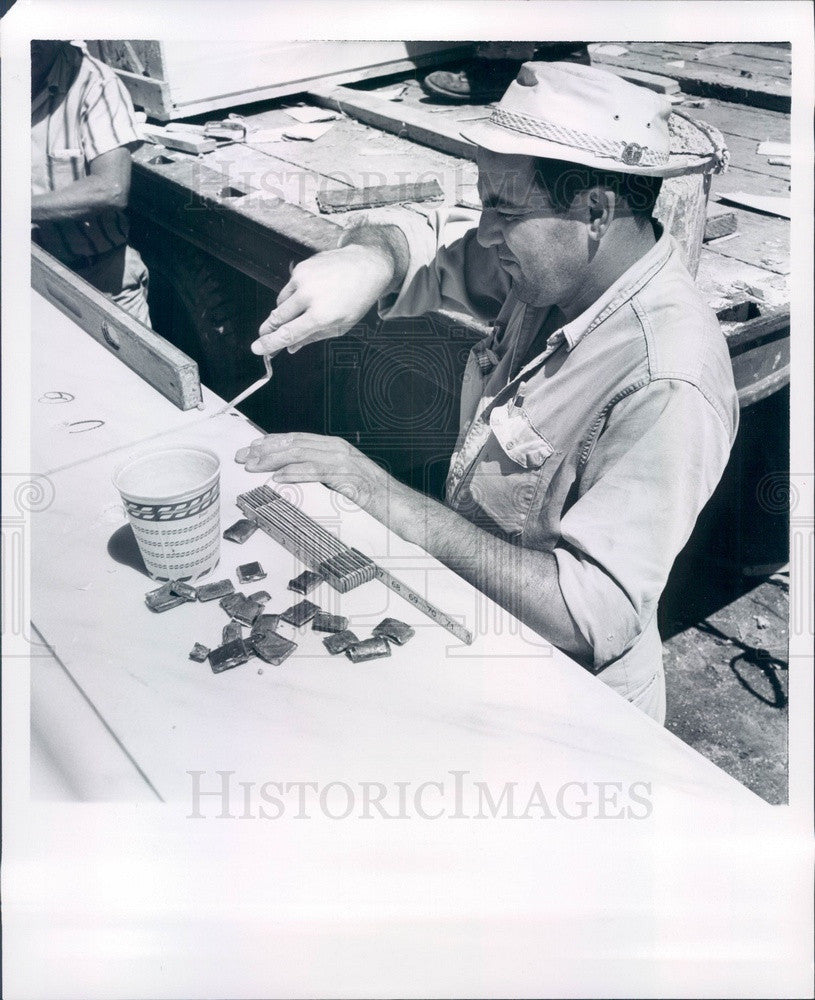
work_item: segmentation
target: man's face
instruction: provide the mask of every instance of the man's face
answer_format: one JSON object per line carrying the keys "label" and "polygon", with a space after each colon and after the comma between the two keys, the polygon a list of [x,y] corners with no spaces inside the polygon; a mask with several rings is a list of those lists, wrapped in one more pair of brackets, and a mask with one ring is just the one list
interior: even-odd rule
{"label": "man's face", "polygon": [[588,210],[580,197],[576,198],[568,212],[562,214],[555,211],[546,192],[535,183],[533,158],[524,156],[498,154],[479,148],[478,155],[478,186],[483,208],[478,234],[478,242],[484,247],[495,247],[502,265],[512,278],[514,289],[521,300],[535,306],[563,305],[572,300],[583,282],[585,271],[590,259],[590,241],[587,231]]}

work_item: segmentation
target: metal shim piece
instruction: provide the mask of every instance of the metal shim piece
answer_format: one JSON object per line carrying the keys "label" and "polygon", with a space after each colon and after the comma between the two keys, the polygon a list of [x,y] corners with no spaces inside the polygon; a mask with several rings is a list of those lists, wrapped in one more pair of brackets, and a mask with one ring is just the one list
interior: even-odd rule
{"label": "metal shim piece", "polygon": [[275,614],[261,614],[256,619],[252,626],[252,637],[262,634],[276,632],[278,626],[280,621],[280,616]]}
{"label": "metal shim piece", "polygon": [[234,586],[230,580],[226,579],[197,587],[197,592],[198,600],[204,602],[221,598],[229,594],[234,593]]}
{"label": "metal shim piece", "polygon": [[319,606],[307,600],[303,600],[287,609],[282,613],[281,619],[297,627],[304,625],[309,621],[321,610]]}
{"label": "metal shim piece", "polygon": [[236,601],[232,607],[230,612],[232,617],[239,622],[248,626],[252,626],[257,618],[262,613],[262,606],[239,594],[240,601]]}
{"label": "metal shim piece", "polygon": [[312,630],[322,632],[339,633],[347,630],[349,621],[347,617],[338,615],[332,615],[321,611],[316,613],[312,621]]}
{"label": "metal shim piece", "polygon": [[244,583],[258,581],[264,579],[267,575],[259,563],[255,561],[250,563],[244,564],[237,567],[237,575],[239,582]]}
{"label": "metal shim piece", "polygon": [[271,599],[271,595],[266,590],[263,590],[250,594],[248,599],[259,604],[264,605]]}
{"label": "metal shim piece", "polygon": [[210,651],[208,647],[196,642],[189,654],[189,658],[197,662],[204,662],[207,658]]}
{"label": "metal shim piece", "polygon": [[179,606],[184,603],[186,603],[184,598],[172,594],[170,588],[170,583],[167,583],[162,586],[150,592],[145,595],[145,601],[148,607],[153,611],[157,613],[163,612]]}
{"label": "metal shim piece", "polygon": [[242,639],[238,639],[209,652],[210,665],[214,673],[219,673],[247,662],[251,653]]}
{"label": "metal shim piece", "polygon": [[219,606],[231,617],[233,617],[233,610],[241,605],[241,604],[245,599],[245,595],[237,592],[233,592],[222,598],[219,602]]}
{"label": "metal shim piece", "polygon": [[288,583],[287,588],[292,591],[305,595],[317,587],[325,579],[322,575],[309,570],[306,570]]}
{"label": "metal shim piece", "polygon": [[182,581],[170,581],[169,585],[171,594],[180,597],[189,602],[195,602],[197,598],[197,592],[196,588]]}
{"label": "metal shim piece", "polygon": [[296,650],[297,644],[273,632],[265,632],[252,636],[251,640],[252,646],[256,654],[268,663],[279,665]]}
{"label": "metal shim piece", "polygon": [[415,635],[415,631],[412,627],[401,621],[393,618],[384,618],[372,631],[372,635],[383,637],[394,642],[399,645],[403,645],[411,638]]}
{"label": "metal shim piece", "polygon": [[236,621],[231,621],[222,629],[222,644],[225,645],[229,643],[243,638],[242,625]]}
{"label": "metal shim piece", "polygon": [[223,532],[223,538],[237,543],[242,544],[250,538],[257,529],[257,525],[249,519],[241,518]]}
{"label": "metal shim piece", "polygon": [[391,655],[390,646],[388,642],[384,637],[377,636],[358,643],[349,647],[346,651],[346,655],[352,662],[357,663]]}
{"label": "metal shim piece", "polygon": [[323,643],[328,651],[331,655],[336,655],[346,651],[350,647],[359,644],[360,641],[354,632],[346,630],[341,632],[329,635],[323,639]]}

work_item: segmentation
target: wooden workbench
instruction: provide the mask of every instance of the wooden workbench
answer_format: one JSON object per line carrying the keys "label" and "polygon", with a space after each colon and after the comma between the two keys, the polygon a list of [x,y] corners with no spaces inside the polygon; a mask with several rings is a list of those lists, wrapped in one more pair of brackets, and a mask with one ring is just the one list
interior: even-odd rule
{"label": "wooden workbench", "polygon": [[[343,117],[314,142],[284,140],[231,144],[197,158],[147,145],[136,153],[132,205],[153,232],[169,231],[276,291],[287,281],[289,262],[335,245],[338,227],[355,214],[321,215],[316,204],[316,191],[436,177],[444,191],[444,204],[476,202],[474,148],[459,135],[463,122],[488,115],[489,107],[444,105],[429,100],[415,77],[345,86],[322,85],[301,95],[306,102],[339,111]],[[711,200],[735,192],[788,196],[791,169],[756,153],[761,140],[789,142],[790,49],[784,47],[626,44],[623,55],[606,56],[601,45],[592,60],[614,71],[660,67],[664,79],[673,78],[684,88],[685,110],[722,130],[731,155],[730,170],[713,178]],[[733,343],[734,369],[743,407],[777,390],[789,379],[790,220],[734,206],[738,235],[704,247],[697,282]],[[273,129],[294,124],[284,109],[293,98],[235,109],[252,129]],[[458,328],[468,330],[468,318],[457,317]],[[420,212],[436,206],[426,204],[410,206]]]}
{"label": "wooden workbench", "polygon": [[[66,874],[63,857],[74,822],[31,821],[25,853],[38,878],[7,881],[6,917],[18,940],[38,941],[36,962],[19,954],[33,996],[63,995],[66,981],[75,995],[207,995],[240,982],[244,995],[536,995],[594,992],[598,982],[637,984],[643,995],[699,995],[697,991],[759,995],[799,980],[784,965],[800,902],[793,889],[800,856],[783,846],[779,814],[413,546],[405,545],[366,515],[318,486],[295,491],[303,508],[468,622],[478,637],[465,648],[374,583],[342,596],[318,590],[316,600],[364,629],[388,613],[415,624],[417,637],[387,660],[356,666],[320,653],[317,638],[301,631],[299,652],[279,668],[252,662],[220,675],[186,658],[192,642],[214,640],[226,620],[218,606],[198,604],[153,616],[142,597],[153,586],[134,557],[110,475],[123,455],[147,442],[204,443],[222,456],[222,524],[235,518],[230,499],[256,481],[231,459],[257,432],[239,413],[213,416],[221,401],[204,390],[205,411],[180,412],[37,294],[32,295],[33,469],[52,480],[54,502],[33,516],[32,619],[53,652],[32,670],[32,787],[39,797],[143,801],[138,812],[99,843],[91,830],[82,841],[98,862]],[[267,781],[452,783],[455,770],[487,784],[496,799],[511,782],[525,801],[536,782],[552,802],[560,789],[636,786],[654,805],[643,821],[587,822],[556,813],[545,823],[478,819],[474,785],[466,782],[455,821],[341,822],[319,814],[303,821],[238,823],[245,802],[236,788],[223,834],[242,838],[217,866],[203,850],[208,823],[191,821],[191,771],[201,771],[208,791],[221,770],[256,785]],[[258,558],[267,570],[272,610],[292,600],[284,582],[301,566],[260,532],[243,547],[224,545],[217,576],[233,576],[236,563]],[[61,405],[105,424],[73,438],[52,410]],[[760,873],[775,889],[757,908],[751,858],[769,842]],[[54,390],[74,396],[63,404],[38,402]],[[205,818],[219,815],[218,796],[200,806]],[[139,903],[122,902],[122,878]],[[191,878],[196,878],[195,903],[184,902]],[[164,813],[144,812],[161,799]],[[148,825],[160,819],[162,839]]]}

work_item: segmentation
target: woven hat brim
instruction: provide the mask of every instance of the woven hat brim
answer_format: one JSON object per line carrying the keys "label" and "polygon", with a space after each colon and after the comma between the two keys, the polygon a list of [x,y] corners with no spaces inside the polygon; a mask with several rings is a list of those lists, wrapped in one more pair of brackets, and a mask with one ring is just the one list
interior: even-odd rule
{"label": "woven hat brim", "polygon": [[710,156],[671,154],[667,165],[655,166],[629,165],[614,157],[604,156],[569,145],[518,132],[486,120],[473,123],[460,132],[461,136],[478,146],[500,154],[540,157],[567,161],[602,170],[656,177],[668,177],[703,171],[710,168]]}

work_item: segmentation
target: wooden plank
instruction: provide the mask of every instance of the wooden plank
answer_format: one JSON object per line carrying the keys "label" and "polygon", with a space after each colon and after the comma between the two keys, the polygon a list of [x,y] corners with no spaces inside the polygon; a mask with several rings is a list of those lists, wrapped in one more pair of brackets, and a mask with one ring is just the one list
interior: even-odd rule
{"label": "wooden plank", "polygon": [[[426,64],[458,54],[465,57],[471,47],[467,42],[342,42],[329,49],[319,42],[257,43],[247,48],[246,43],[221,45],[215,48],[209,43],[166,41],[162,43],[165,78],[170,90],[163,111],[154,115],[163,121],[196,115],[299,93],[321,80],[340,83],[411,71]],[[323,46],[318,54],[316,46]]]}
{"label": "wooden plank", "polygon": [[241,40],[221,37],[215,45],[212,41],[177,37],[165,40],[164,51],[167,79],[170,84],[175,104],[181,107],[197,102],[231,95],[233,103],[253,101],[261,91],[292,86],[302,91],[313,83],[340,74],[357,76],[370,68],[378,77],[393,74],[393,64],[409,62],[412,69],[425,60],[437,61],[454,58],[467,44],[453,41],[347,40],[328,42],[321,40],[296,40],[277,37],[271,32],[263,32]]}
{"label": "wooden plank", "polygon": [[791,44],[782,42],[774,43],[754,43],[738,42],[733,47],[734,53],[748,55],[758,59],[765,59],[769,61],[790,63],[792,57]]}
{"label": "wooden plank", "polygon": [[731,166],[725,173],[714,175],[712,179],[711,192],[714,196],[729,190],[741,190],[760,195],[768,194],[782,197],[789,196],[790,190],[790,181],[763,174],[750,170],[744,170],[737,166]]}
{"label": "wooden plank", "polygon": [[731,103],[708,97],[704,108],[687,108],[689,113],[716,127],[728,138],[735,136],[743,136],[757,141],[770,140],[790,142],[790,115],[781,112],[751,107],[747,105]]}
{"label": "wooden plank", "polygon": [[459,124],[439,118],[430,119],[427,111],[400,104],[396,106],[389,102],[368,93],[341,86],[320,86],[309,89],[306,96],[318,105],[348,114],[362,122],[456,156],[471,160],[476,159],[476,147],[461,136]]}
{"label": "wooden plank", "polygon": [[[744,408],[766,397],[788,383],[790,358],[790,314],[789,305],[764,309],[752,318],[737,324],[726,321],[722,324],[726,334],[740,406]],[[751,308],[763,308],[751,303]]]}
{"label": "wooden plank", "polygon": [[769,308],[763,311],[758,315],[740,324],[738,328],[728,339],[728,348],[732,357],[756,347],[761,343],[777,340],[784,336],[789,336],[790,326],[790,309],[788,305],[781,307]]}
{"label": "wooden plank", "polygon": [[347,188],[317,192],[317,202],[320,210],[325,213],[346,212],[355,209],[365,209],[401,203],[414,202],[442,201],[444,194],[438,182],[435,178],[430,181],[389,185],[382,185],[351,189]]}
{"label": "wooden plank", "polygon": [[643,53],[630,51],[622,56],[593,55],[592,60],[595,65],[609,69],[613,66],[631,68],[661,75],[669,75],[678,81],[685,93],[712,97],[777,111],[789,112],[791,105],[791,90],[789,82],[771,77],[742,77],[738,71],[725,68],[711,67],[686,62],[685,67],[668,66],[664,59]]}
{"label": "wooden plank", "polygon": [[680,85],[676,80],[668,76],[622,66],[608,65],[607,69],[626,80],[662,94],[670,95],[680,92]]}
{"label": "wooden plank", "polygon": [[165,81],[153,79],[116,68],[116,73],[127,89],[135,106],[143,109],[149,117],[166,120],[170,117],[171,101],[169,86]]}
{"label": "wooden plank", "polygon": [[767,216],[763,216],[751,211],[734,209],[737,219],[738,238],[730,241],[726,241],[708,248],[710,252],[740,260],[769,272],[786,275],[790,273],[790,226],[788,220]]}
{"label": "wooden plank", "polygon": [[728,203],[757,211],[769,215],[791,219],[791,199],[787,197],[781,197],[766,195],[761,196],[739,191],[719,192],[719,199]]}
{"label": "wooden plank", "polygon": [[757,153],[757,144],[755,140],[738,136],[725,135],[725,142],[730,154],[730,162],[734,167],[753,172],[763,177],[774,177],[789,183],[791,170],[787,167],[770,164],[768,157]]}
{"label": "wooden plank", "polygon": [[689,70],[696,66],[733,71],[741,76],[745,70],[755,77],[775,77],[788,81],[790,77],[790,60],[755,59],[751,53],[744,52],[736,53],[734,45],[729,43],[718,45],[697,45],[686,43],[636,43],[625,43],[630,51],[650,56],[664,61],[665,71],[670,76],[677,67],[669,65],[675,61],[685,61],[685,69]]}
{"label": "wooden plank", "polygon": [[[284,199],[317,212],[316,194],[319,189],[341,186],[356,188],[437,179],[450,203],[454,203],[460,186],[476,180],[477,169],[474,163],[367,125],[347,116],[334,123],[329,133],[313,142],[275,142],[255,146],[250,133],[251,151],[243,144],[235,144],[205,155],[204,163],[218,169],[227,169],[232,176],[245,177],[260,190],[276,189],[285,191]],[[247,122],[259,129],[279,128],[281,122],[292,121],[282,109],[246,115]],[[434,118],[425,107],[421,109],[432,128]]]}
{"label": "wooden plank", "polygon": [[735,212],[727,209],[717,203],[711,203],[707,205],[705,227],[703,237],[704,242],[719,238],[736,232],[737,226],[737,220]]}
{"label": "wooden plank", "polygon": [[88,41],[88,46],[94,55],[115,69],[146,76],[154,80],[165,80],[161,47],[162,43],[152,40],[106,40]]}
{"label": "wooden plank", "polygon": [[201,400],[201,389],[197,364],[153,331],[141,324],[37,245],[31,244],[32,286],[97,341],[182,410],[195,408]]}
{"label": "wooden plank", "polygon": [[[696,284],[708,305],[717,313],[731,309],[747,302],[760,302],[762,308],[789,307],[790,295],[790,282],[789,275],[778,274],[734,258],[728,257],[705,245],[702,250]],[[738,330],[741,320],[723,328],[728,337]],[[740,237],[720,245],[725,246],[740,242]]]}

